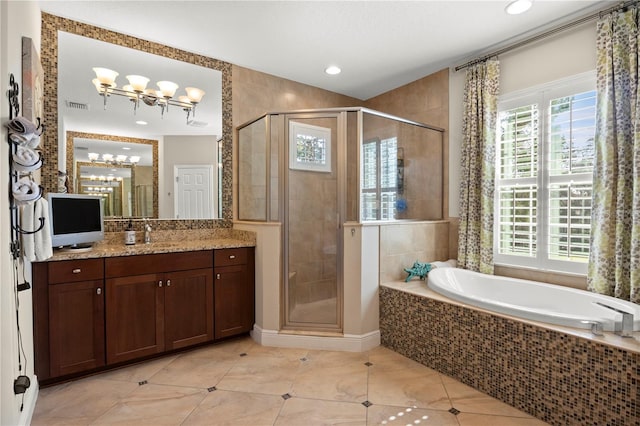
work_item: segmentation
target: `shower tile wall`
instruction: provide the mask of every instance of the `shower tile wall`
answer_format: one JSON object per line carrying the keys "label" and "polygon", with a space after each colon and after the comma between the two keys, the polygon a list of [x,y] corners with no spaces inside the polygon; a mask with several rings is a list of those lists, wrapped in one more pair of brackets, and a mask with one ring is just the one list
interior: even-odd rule
{"label": "shower tile wall", "polygon": [[405,199],[407,208],[403,211],[398,209],[396,219],[438,220],[443,218],[443,145],[442,136],[439,132],[382,117],[365,113],[364,118],[363,142],[367,143],[373,140],[383,140],[397,137],[398,152],[402,151],[404,160],[404,176],[403,193],[398,195],[398,199]]}
{"label": "shower tile wall", "polygon": [[266,132],[265,117],[239,131],[238,156],[238,184],[242,189],[238,191],[238,219],[243,220],[266,220]]}
{"label": "shower tile wall", "polygon": [[[294,305],[335,298],[337,294],[336,282],[337,278],[336,262],[337,258],[336,236],[337,232],[337,171],[334,166],[329,174],[311,171],[289,170],[289,250],[292,255],[289,256],[289,301]],[[308,120],[309,124],[332,129],[331,136],[333,148],[331,152],[332,159],[331,164],[337,164],[337,133],[335,127],[335,119],[317,119]]]}
{"label": "shower tile wall", "polygon": [[380,226],[380,283],[403,280],[408,276],[403,268],[410,268],[415,261],[426,262],[441,260],[447,260],[449,255],[449,223],[445,221],[387,224]]}

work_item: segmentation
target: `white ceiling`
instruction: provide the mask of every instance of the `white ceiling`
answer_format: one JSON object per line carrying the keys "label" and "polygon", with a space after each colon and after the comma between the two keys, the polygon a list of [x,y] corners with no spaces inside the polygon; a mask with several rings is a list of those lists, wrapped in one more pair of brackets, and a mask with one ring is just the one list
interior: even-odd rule
{"label": "white ceiling", "polygon": [[[456,65],[479,54],[617,2],[612,1],[554,0],[535,0],[532,8],[525,15],[509,16],[503,11],[509,0],[487,1],[213,1],[51,1],[40,0],[43,11],[223,60],[249,68],[365,100],[449,66]],[[337,76],[325,75],[324,70],[329,64],[342,67],[342,73]]]}

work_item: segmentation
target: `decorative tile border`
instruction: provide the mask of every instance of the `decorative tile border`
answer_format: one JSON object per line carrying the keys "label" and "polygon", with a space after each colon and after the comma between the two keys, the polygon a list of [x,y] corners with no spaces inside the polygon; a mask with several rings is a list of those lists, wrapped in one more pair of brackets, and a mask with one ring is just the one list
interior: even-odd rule
{"label": "decorative tile border", "polygon": [[[222,120],[223,132],[222,161],[223,167],[222,190],[222,219],[193,221],[175,220],[162,220],[154,221],[154,229],[193,229],[193,222],[200,222],[194,226],[201,228],[232,227],[232,143],[233,138],[232,111],[232,64],[226,62],[123,34],[42,12],[41,41],[41,60],[44,71],[44,115],[43,120],[48,130],[43,134],[41,145],[46,161],[41,171],[42,181],[45,192],[57,192],[58,136],[57,84],[58,72],[58,30],[118,45],[217,70],[222,73]],[[106,221],[109,228],[117,227],[119,222]],[[123,227],[114,230],[121,231]]]}
{"label": "decorative tile border", "polygon": [[464,383],[551,424],[560,425],[640,425],[640,354],[620,349],[533,325],[385,287],[380,287],[380,328],[382,345]]}

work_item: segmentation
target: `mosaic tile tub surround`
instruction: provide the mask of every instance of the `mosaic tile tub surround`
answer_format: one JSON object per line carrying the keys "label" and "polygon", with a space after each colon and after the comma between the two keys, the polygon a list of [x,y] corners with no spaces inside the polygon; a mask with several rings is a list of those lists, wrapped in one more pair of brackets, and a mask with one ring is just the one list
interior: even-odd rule
{"label": "mosaic tile tub surround", "polygon": [[380,328],[382,345],[475,388],[551,424],[558,425],[640,425],[640,353],[617,348],[550,329],[472,309],[464,306],[410,293],[382,285],[380,289]]}

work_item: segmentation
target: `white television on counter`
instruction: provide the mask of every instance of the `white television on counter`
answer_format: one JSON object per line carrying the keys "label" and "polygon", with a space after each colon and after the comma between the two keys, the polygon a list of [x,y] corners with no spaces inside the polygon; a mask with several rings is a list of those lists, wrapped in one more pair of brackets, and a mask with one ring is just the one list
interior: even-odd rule
{"label": "white television on counter", "polygon": [[103,197],[80,194],[58,193],[48,193],[47,198],[49,210],[51,240],[53,248],[62,247],[81,249],[90,248],[93,243],[104,239]]}

